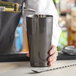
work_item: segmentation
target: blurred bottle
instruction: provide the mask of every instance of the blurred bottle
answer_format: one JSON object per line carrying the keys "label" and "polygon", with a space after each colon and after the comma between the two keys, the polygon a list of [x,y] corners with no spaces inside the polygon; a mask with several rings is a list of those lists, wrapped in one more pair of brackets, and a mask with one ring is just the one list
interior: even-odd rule
{"label": "blurred bottle", "polygon": [[62,48],[66,46],[67,46],[68,42],[67,44],[68,40],[67,42],[67,29],[68,28],[64,27],[62,28],[62,32],[60,36],[59,42],[57,48],[58,51],[61,51]]}
{"label": "blurred bottle", "polygon": [[22,25],[23,33],[23,45],[22,52],[25,53],[29,53],[28,41],[27,36],[27,29],[25,29],[24,25]]}
{"label": "blurred bottle", "polygon": [[28,57],[29,55],[29,49],[28,42],[27,33],[26,20],[26,16],[35,14],[35,10],[31,9],[32,8],[27,8],[26,6],[28,2],[27,0],[26,2],[24,1],[23,0],[22,9],[23,22],[22,26],[23,30],[23,47],[22,52],[26,52]]}
{"label": "blurred bottle", "polygon": [[22,49],[23,41],[23,37],[22,24],[22,18],[20,18],[18,27],[16,29],[15,36],[15,40],[16,52],[20,52]]}
{"label": "blurred bottle", "polygon": [[68,28],[68,45],[72,45],[75,46],[76,49],[76,0],[75,0],[75,4],[74,5],[71,9],[71,15],[70,26]]}
{"label": "blurred bottle", "polygon": [[15,3],[10,2],[0,1],[0,7],[4,7],[4,10],[2,11],[11,12],[20,12],[21,10],[21,4]]}

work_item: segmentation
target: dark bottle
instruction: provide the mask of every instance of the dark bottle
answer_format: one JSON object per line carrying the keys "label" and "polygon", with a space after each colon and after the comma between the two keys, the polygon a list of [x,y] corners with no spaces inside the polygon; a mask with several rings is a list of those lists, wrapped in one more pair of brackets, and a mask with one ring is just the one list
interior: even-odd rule
{"label": "dark bottle", "polygon": [[48,66],[48,59],[47,61],[49,54],[48,53],[51,48],[52,35],[53,29],[53,16],[51,15],[30,15],[26,17],[27,29],[28,42],[29,46],[30,54],[30,58],[31,66],[36,67],[43,67]]}

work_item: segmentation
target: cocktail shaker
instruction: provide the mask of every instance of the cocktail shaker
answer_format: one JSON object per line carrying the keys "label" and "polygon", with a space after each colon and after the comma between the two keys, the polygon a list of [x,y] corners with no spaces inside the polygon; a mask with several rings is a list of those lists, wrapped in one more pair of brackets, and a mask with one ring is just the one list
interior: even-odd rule
{"label": "cocktail shaker", "polygon": [[28,15],[26,18],[27,32],[28,41],[30,53],[30,60],[31,66],[36,67],[44,67],[48,66],[48,59],[47,61],[49,54],[49,52],[51,48],[52,35],[53,31],[53,16],[51,15],[44,15],[40,14],[37,14],[33,15]]}

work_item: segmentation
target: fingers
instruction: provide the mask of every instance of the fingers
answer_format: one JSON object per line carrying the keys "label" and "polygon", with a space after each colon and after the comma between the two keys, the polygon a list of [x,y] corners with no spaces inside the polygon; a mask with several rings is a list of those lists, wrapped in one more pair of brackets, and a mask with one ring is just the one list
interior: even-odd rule
{"label": "fingers", "polygon": [[49,63],[50,62],[57,58],[58,54],[57,50],[55,53],[48,58]]}
{"label": "fingers", "polygon": [[49,52],[49,56],[50,55],[48,59],[48,65],[50,66],[54,65],[53,64],[57,59],[58,54],[57,49],[55,46],[52,46],[52,48]]}
{"label": "fingers", "polygon": [[52,66],[53,64],[57,59],[58,58],[54,58],[51,62],[48,63],[49,66]]}
{"label": "fingers", "polygon": [[51,47],[53,48],[49,51],[49,54],[52,55],[57,51],[57,48],[56,47],[52,45]]}

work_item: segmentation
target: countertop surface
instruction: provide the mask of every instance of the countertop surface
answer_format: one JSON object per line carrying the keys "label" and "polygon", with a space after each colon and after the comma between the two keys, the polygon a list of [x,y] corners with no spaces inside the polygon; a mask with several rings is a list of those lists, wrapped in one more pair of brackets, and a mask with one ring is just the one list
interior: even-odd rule
{"label": "countertop surface", "polygon": [[48,67],[40,68],[32,67],[30,66],[30,62],[0,62],[0,76],[43,76],[41,75],[48,76],[76,76],[76,66],[73,66],[61,69],[49,71],[40,73],[35,73],[31,70],[36,70],[43,69],[41,70],[45,69],[43,70],[48,69],[50,69],[63,66],[69,65],[76,64],[76,60],[57,60],[53,65],[52,67]]}

